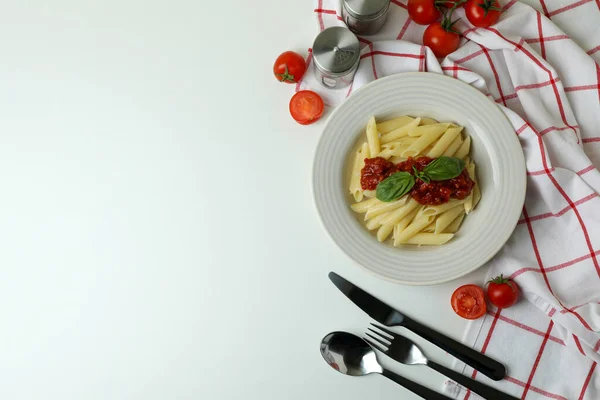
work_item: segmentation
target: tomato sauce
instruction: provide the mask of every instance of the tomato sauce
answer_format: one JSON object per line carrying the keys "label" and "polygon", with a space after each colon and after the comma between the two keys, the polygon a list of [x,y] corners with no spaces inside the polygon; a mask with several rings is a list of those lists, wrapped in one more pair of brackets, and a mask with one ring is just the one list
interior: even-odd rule
{"label": "tomato sauce", "polygon": [[365,158],[365,165],[361,171],[361,186],[363,190],[375,190],[378,184],[386,178],[396,172],[397,172],[395,164],[381,157],[377,157],[373,158]]}
{"label": "tomato sauce", "polygon": [[[436,181],[432,180],[427,183],[416,177],[415,184],[411,190],[410,195],[419,203],[425,205],[437,205],[445,203],[449,201],[451,197],[462,199],[466,198],[473,189],[474,184],[465,167],[459,176],[448,180]],[[434,159],[424,156],[414,159],[411,157],[397,165],[381,157],[369,158],[365,159],[365,165],[361,172],[361,186],[363,190],[375,190],[379,183],[394,173],[403,171],[413,174],[413,167],[421,172]]]}

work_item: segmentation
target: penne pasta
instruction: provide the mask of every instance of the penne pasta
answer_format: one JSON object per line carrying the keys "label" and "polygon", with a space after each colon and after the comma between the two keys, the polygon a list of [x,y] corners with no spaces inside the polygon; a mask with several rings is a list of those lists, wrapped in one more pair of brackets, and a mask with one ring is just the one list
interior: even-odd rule
{"label": "penne pasta", "polygon": [[468,215],[472,209],[473,206],[471,205],[473,204],[472,199],[472,194],[471,194],[464,200],[466,200],[463,206],[463,208],[466,214]]}
{"label": "penne pasta", "polygon": [[377,233],[377,239],[381,242],[387,239],[387,238],[392,231],[395,225],[400,222],[403,218],[414,210],[421,206],[417,201],[411,198],[405,205],[391,212],[386,218],[381,221],[382,225],[379,229]]}
{"label": "penne pasta", "polygon": [[388,143],[383,145],[384,146],[382,150],[378,156],[387,159],[391,157],[400,157],[403,152],[413,143],[418,139],[416,138],[406,138],[401,141]]}
{"label": "penne pasta", "polygon": [[369,147],[369,152],[374,155],[380,153],[380,143],[379,134],[377,128],[376,122],[374,117],[371,117],[367,125],[366,132],[367,140]]}
{"label": "penne pasta", "polygon": [[446,156],[451,157],[455,154],[458,149],[462,144],[463,140],[460,133],[448,147],[443,154],[443,156]]}
{"label": "penne pasta", "polygon": [[396,246],[395,242],[395,238],[399,235],[400,231],[398,227],[398,225],[395,225],[392,232],[392,238],[394,241],[394,246]]}
{"label": "penne pasta", "polygon": [[411,198],[406,202],[406,204],[397,209],[390,214],[383,222],[385,224],[389,224],[394,225],[398,223],[401,219],[417,208],[421,206],[417,201]]}
{"label": "penne pasta", "polygon": [[394,227],[394,246],[397,246],[401,243],[396,239],[399,238],[401,233],[414,219],[418,213],[419,212],[419,208],[417,208],[410,213],[399,221]]}
{"label": "penne pasta", "polygon": [[439,122],[436,120],[431,118],[425,117],[421,117],[421,125],[429,125],[436,124]]}
{"label": "penne pasta", "polygon": [[473,199],[473,202],[472,207],[475,208],[481,198],[481,194],[479,186],[480,185],[476,182],[475,186],[474,186],[472,195]]}
{"label": "penne pasta", "polygon": [[415,119],[408,116],[403,116],[382,122],[377,124],[377,129],[381,134],[385,134],[402,127],[408,124]]}
{"label": "penne pasta", "polygon": [[415,127],[408,132],[408,135],[412,137],[419,137],[424,135],[433,132],[439,133],[438,137],[442,134],[448,129],[449,125],[448,123],[437,123],[432,125],[426,125]]}
{"label": "penne pasta", "polygon": [[465,169],[466,168],[469,175],[475,182],[475,164],[467,161]]}
{"label": "penne pasta", "polygon": [[435,217],[431,215],[417,215],[411,223],[403,230],[399,234],[395,239],[395,243],[397,242],[398,244],[406,242],[410,238],[418,233],[435,219]]}
{"label": "penne pasta", "polygon": [[405,125],[387,133],[381,136],[381,143],[388,143],[403,137],[407,136],[411,130],[418,126],[419,122],[420,122],[420,118],[416,118],[411,122]]}
{"label": "penne pasta", "polygon": [[435,144],[432,149],[427,152],[426,155],[431,158],[436,158],[442,156],[456,137],[460,136],[460,132],[462,131],[462,127],[452,127],[447,129],[445,133],[439,138]]}
{"label": "penne pasta", "polygon": [[436,222],[434,219],[434,221],[423,229],[422,232],[434,233],[435,229]]}
{"label": "penne pasta", "polygon": [[460,199],[451,199],[446,203],[439,205],[434,205],[436,206],[430,205],[426,206],[421,212],[422,215],[438,215],[453,208],[457,206],[465,203],[466,199],[458,200]]}
{"label": "penne pasta", "polygon": [[471,141],[469,136],[467,136],[461,145],[457,150],[453,156],[454,157],[462,159],[463,158],[467,156],[470,150],[470,141]]}
{"label": "penne pasta", "polygon": [[[473,192],[471,192],[471,193],[466,200],[464,204],[464,209],[466,214],[469,214],[473,207]],[[471,178],[475,181],[473,178],[475,175],[475,166],[473,163],[469,163],[466,167],[468,173]]]}
{"label": "penne pasta", "polygon": [[432,127],[436,128],[423,133],[418,139],[409,146],[406,150],[402,152],[401,157],[413,157],[417,155],[421,152],[436,140],[444,133],[445,129],[440,129],[434,125],[424,126],[427,128]]}
{"label": "penne pasta", "polygon": [[428,146],[420,152],[417,156],[419,156],[426,155],[433,147],[433,145],[430,145]]}
{"label": "penne pasta", "polygon": [[364,163],[365,158],[369,158],[369,149],[367,144],[365,143],[356,153],[350,180],[349,190],[352,195],[357,202],[361,201],[363,197],[363,193],[360,182],[361,171],[364,166],[365,162]]}
{"label": "penne pasta", "polygon": [[382,203],[376,198],[372,198],[370,199],[356,203],[351,205],[351,209],[356,212],[359,213],[363,213],[367,212],[368,208],[375,204],[380,203]]}
{"label": "penne pasta", "polygon": [[395,226],[396,227],[401,231],[405,229],[413,220],[417,215],[421,208],[417,207],[398,222]]}
{"label": "penne pasta", "polygon": [[382,144],[381,146],[383,150],[382,151],[386,149],[395,149],[401,146],[405,145],[409,145],[416,141],[419,138],[413,137],[404,137],[399,139],[398,139],[388,143]]}
{"label": "penne pasta", "polygon": [[464,208],[459,205],[455,207],[438,215],[435,221],[434,233],[438,234],[443,232],[460,214],[464,212]]}
{"label": "penne pasta", "polygon": [[434,233],[419,233],[406,240],[405,244],[422,245],[441,245],[446,243],[453,238],[454,234],[450,233],[442,233],[438,234]]}
{"label": "penne pasta", "polygon": [[394,151],[393,150],[388,148],[389,149],[382,149],[380,153],[376,156],[383,158],[387,160],[391,158],[394,154],[393,155]]}
{"label": "penne pasta", "polygon": [[475,165],[472,161],[469,166],[468,172],[471,178],[475,183],[472,194],[473,200],[472,208],[474,208],[478,203],[481,198],[481,194],[479,185],[478,181],[476,177]]}
{"label": "penne pasta", "polygon": [[364,197],[371,198],[375,197],[376,195],[376,191],[374,190],[363,190],[363,193]]}
{"label": "penne pasta", "polygon": [[465,213],[463,209],[462,211],[457,218],[453,221],[451,223],[444,231],[444,233],[456,233],[458,230],[466,214]]}
{"label": "penne pasta", "polygon": [[372,218],[387,212],[392,211],[406,204],[407,199],[406,195],[395,201],[384,203],[386,202],[381,202],[378,204],[374,205],[368,209],[365,215],[365,220]]}
{"label": "penne pasta", "polygon": [[380,215],[368,221],[366,224],[367,229],[371,231],[372,230],[379,228],[381,225],[381,221],[386,218],[389,214],[389,212]]}

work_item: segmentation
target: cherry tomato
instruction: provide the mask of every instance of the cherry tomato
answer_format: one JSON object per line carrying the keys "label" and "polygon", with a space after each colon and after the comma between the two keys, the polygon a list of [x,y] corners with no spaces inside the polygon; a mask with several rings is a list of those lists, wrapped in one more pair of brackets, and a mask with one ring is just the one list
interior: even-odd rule
{"label": "cherry tomato", "polygon": [[436,21],[441,15],[441,12],[437,9],[435,4],[435,0],[409,0],[408,2],[407,9],[410,17],[416,24],[426,25]]}
{"label": "cherry tomato", "polygon": [[497,0],[468,0],[465,6],[465,13],[470,23],[477,27],[489,27],[497,22],[501,14],[502,10]]}
{"label": "cherry tomato", "polygon": [[303,125],[308,125],[318,120],[323,115],[324,105],[322,98],[317,93],[307,90],[296,92],[296,94],[291,98],[289,105],[290,114],[291,114],[295,121]]}
{"label": "cherry tomato", "polygon": [[273,67],[273,72],[275,76],[279,81],[287,83],[295,83],[301,80],[306,70],[306,63],[303,57],[297,53],[290,51],[286,51],[278,56]]}
{"label": "cherry tomato", "polygon": [[432,24],[424,31],[423,40],[423,44],[431,49],[438,58],[443,58],[457,49],[460,42],[460,37],[456,32],[451,31],[451,27],[444,27],[445,21],[441,22],[443,23],[437,22]]}
{"label": "cherry tomato", "polygon": [[500,275],[500,276],[493,279],[488,282],[487,294],[490,301],[498,308],[508,308],[515,304],[519,296],[519,286],[513,281]]}
{"label": "cherry tomato", "polygon": [[456,289],[452,295],[451,304],[454,311],[463,318],[468,319],[475,319],[479,318],[485,314],[487,310],[487,308],[484,297],[484,292],[479,286],[471,284],[467,284]]}

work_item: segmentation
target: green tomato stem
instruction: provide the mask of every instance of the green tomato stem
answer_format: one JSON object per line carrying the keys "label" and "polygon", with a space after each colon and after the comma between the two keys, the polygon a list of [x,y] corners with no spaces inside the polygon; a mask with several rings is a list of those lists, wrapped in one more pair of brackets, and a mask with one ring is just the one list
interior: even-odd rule
{"label": "green tomato stem", "polygon": [[295,80],[294,75],[290,74],[289,73],[288,69],[287,64],[284,64],[285,68],[285,72],[282,74],[276,74],[276,76],[280,77],[282,82],[286,81],[295,82]]}

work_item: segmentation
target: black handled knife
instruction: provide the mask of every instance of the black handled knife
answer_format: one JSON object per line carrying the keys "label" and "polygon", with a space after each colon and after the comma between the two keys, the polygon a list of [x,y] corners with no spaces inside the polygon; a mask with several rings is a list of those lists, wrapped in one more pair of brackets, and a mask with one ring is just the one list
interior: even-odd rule
{"label": "black handled knife", "polygon": [[504,365],[486,356],[467,346],[444,335],[412,319],[395,309],[333,272],[329,272],[329,277],[338,289],[373,319],[386,326],[402,326],[434,344],[483,374],[496,381],[502,380],[506,375],[506,369]]}

